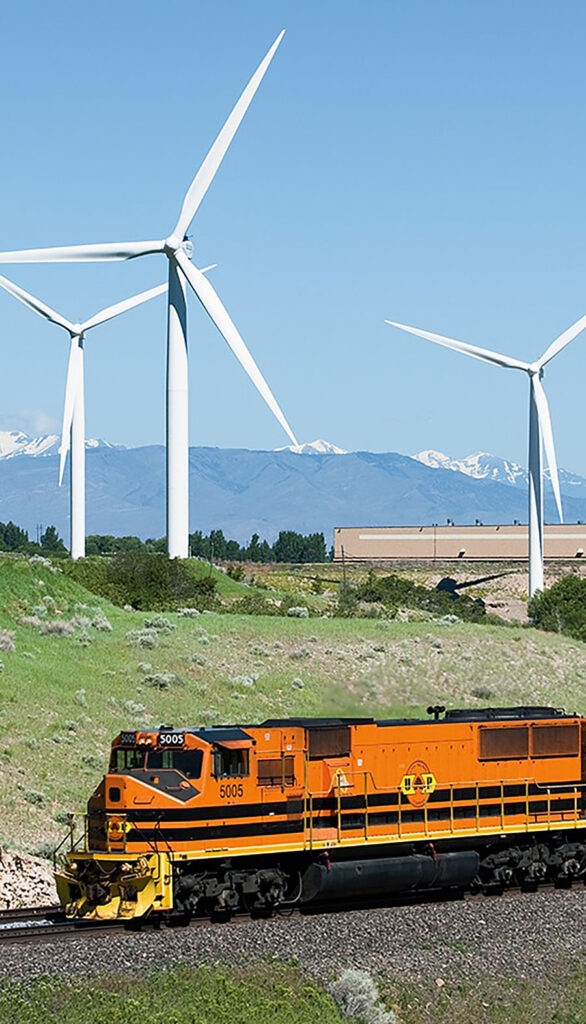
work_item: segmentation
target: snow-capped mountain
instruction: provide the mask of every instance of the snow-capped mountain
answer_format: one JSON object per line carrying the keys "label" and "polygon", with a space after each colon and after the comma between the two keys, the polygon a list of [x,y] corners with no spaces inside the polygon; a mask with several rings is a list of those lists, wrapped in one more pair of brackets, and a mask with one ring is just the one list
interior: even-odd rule
{"label": "snow-capped mountain", "polygon": [[275,451],[289,451],[295,454],[299,454],[320,455],[325,454],[344,455],[349,453],[347,451],[324,439],[316,439],[315,441],[302,443],[303,444],[286,446],[275,449]]}
{"label": "snow-capped mountain", "polygon": [[[504,459],[485,452],[477,452],[460,459],[453,458],[441,452],[432,449],[421,451],[411,457],[431,468],[452,470],[477,479],[486,479],[515,486],[526,487],[528,482],[527,469],[513,461]],[[586,478],[566,470],[559,468],[560,488],[570,495],[577,495],[579,491],[586,495]],[[545,469],[544,476],[549,478],[549,470]]]}
{"label": "snow-capped mountain", "polygon": [[525,468],[516,463],[485,452],[477,452],[460,459],[453,458],[442,452],[431,449],[422,451],[411,457],[432,468],[447,469],[463,473],[477,479],[490,479],[511,484],[525,484],[527,480],[527,472]]}
{"label": "snow-capped mountain", "polygon": [[[0,431],[0,459],[10,459],[20,456],[28,456],[32,457],[54,455],[58,452],[60,441],[60,436],[56,434],[51,434],[34,437],[20,431]],[[110,442],[99,439],[88,438],[85,443],[87,449],[105,448],[123,448],[124,446],[111,444]]]}

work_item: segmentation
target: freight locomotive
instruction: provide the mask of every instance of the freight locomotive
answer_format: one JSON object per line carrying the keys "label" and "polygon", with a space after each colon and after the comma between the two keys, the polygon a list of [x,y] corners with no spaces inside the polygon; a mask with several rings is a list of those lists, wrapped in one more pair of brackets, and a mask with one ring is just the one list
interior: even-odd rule
{"label": "freight locomotive", "polygon": [[376,720],[369,718],[267,720],[262,724],[124,731],[113,741],[108,771],[89,800],[83,837],[74,843],[56,871],[58,894],[68,916],[75,918],[131,919],[166,914],[227,916],[240,909],[269,914],[274,908],[424,890],[502,889],[509,885],[533,887],[545,880],[567,885],[586,874],[586,719],[548,706],[447,711],[436,705],[425,720]]}

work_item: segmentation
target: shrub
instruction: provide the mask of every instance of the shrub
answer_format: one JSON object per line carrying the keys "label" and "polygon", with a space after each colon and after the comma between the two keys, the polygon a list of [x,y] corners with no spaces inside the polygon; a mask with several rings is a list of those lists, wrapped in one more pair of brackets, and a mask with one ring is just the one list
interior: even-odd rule
{"label": "shrub", "polygon": [[86,697],[86,689],[81,689],[75,692],[75,702],[81,706],[86,706],[87,702]]}
{"label": "shrub", "polygon": [[127,638],[132,645],[142,648],[151,649],[155,647],[157,643],[157,633],[153,630],[139,629],[137,630],[131,630],[126,633]]}
{"label": "shrub", "polygon": [[145,676],[144,683],[146,686],[161,690],[165,690],[175,685],[183,685],[183,679],[174,673],[156,673]]}
{"label": "shrub", "polygon": [[563,633],[576,639],[586,641],[586,579],[573,574],[565,576],[543,592],[538,592],[531,600],[529,606],[529,616],[533,625],[543,630]]}
{"label": "shrub", "polygon": [[69,621],[61,620],[50,620],[42,623],[39,630],[42,635],[66,636],[74,633],[74,626]]}
{"label": "shrub", "polygon": [[70,735],[65,735],[58,733],[54,733],[51,738],[53,742],[57,744],[66,743],[72,743],[74,738]]}
{"label": "shrub", "polygon": [[153,629],[160,632],[169,633],[176,628],[176,624],[172,623],[169,619],[164,616],[159,614],[145,620],[144,625],[146,629]]}
{"label": "shrub", "polygon": [[109,632],[113,629],[112,625],[103,612],[102,609],[98,608],[91,622],[91,626],[98,631]]}
{"label": "shrub", "polygon": [[41,624],[41,620],[38,616],[34,615],[23,615],[19,620],[19,624],[23,626],[28,627],[36,628]]}
{"label": "shrub", "polygon": [[142,714],[145,710],[145,706],[132,700],[125,701],[123,706],[125,710],[132,715],[137,715]]}
{"label": "shrub", "polygon": [[53,816],[55,822],[62,825],[68,825],[70,820],[70,812],[63,809],[57,809]]}
{"label": "shrub", "polygon": [[8,630],[0,629],[0,651],[7,652],[11,652],[15,650],[14,633]]}
{"label": "shrub", "polygon": [[103,758],[95,754],[90,753],[86,753],[82,755],[81,760],[84,765],[90,768],[97,770],[103,768]]}
{"label": "shrub", "polygon": [[55,843],[50,840],[45,840],[34,847],[33,852],[34,855],[41,859],[47,860],[51,860],[53,856],[55,848]]}
{"label": "shrub", "polygon": [[287,616],[291,617],[302,618],[309,618],[309,609],[305,606],[293,606],[288,608],[287,612]]}
{"label": "shrub", "polygon": [[258,675],[237,675],[232,677],[230,681],[233,686],[240,686],[248,688],[252,687],[258,679]]}
{"label": "shrub", "polygon": [[346,1017],[354,1019],[364,1024],[395,1024],[397,1016],[391,1011],[387,1011],[379,998],[377,987],[375,982],[368,972],[354,969],[348,969],[343,971],[338,980],[330,984],[330,993]]}
{"label": "shrub", "polygon": [[351,617],[355,615],[358,608],[358,598],[355,589],[351,585],[344,583],[339,587],[336,611],[336,615],[340,617]]}
{"label": "shrub", "polygon": [[306,659],[310,657],[310,652],[305,648],[300,648],[290,652],[289,658],[293,660],[302,660]]}
{"label": "shrub", "polygon": [[394,612],[398,608],[407,608],[442,616],[456,616],[462,620],[479,622],[487,620],[483,602],[442,590],[431,589],[395,575],[377,576],[371,571],[366,580],[353,589],[347,585],[344,589],[351,592],[345,599],[375,603],[380,603]]}
{"label": "shrub", "polygon": [[295,596],[284,597],[278,602],[274,599],[264,597],[257,593],[249,593],[231,604],[229,608],[230,613],[255,615],[278,616],[284,616],[288,614],[288,609],[295,605]]}
{"label": "shrub", "polygon": [[127,605],[139,610],[150,611],[164,611],[189,606],[200,610],[213,607],[216,602],[216,582],[212,576],[201,576],[200,565],[178,559],[169,559],[165,554],[139,550],[120,551],[111,557],[94,556],[67,563],[66,572],[90,590],[110,600],[121,607]]}
{"label": "shrub", "polygon": [[177,614],[182,617],[193,618],[198,617],[201,613],[197,608],[191,607],[186,607],[177,609]]}
{"label": "shrub", "polygon": [[249,649],[252,656],[258,658],[270,657],[270,652],[264,645],[252,644]]}
{"label": "shrub", "polygon": [[36,554],[29,557],[28,561],[30,565],[39,567],[41,566],[50,570],[54,572],[60,571],[49,559],[40,555]]}
{"label": "shrub", "polygon": [[45,801],[45,796],[42,792],[32,789],[23,793],[24,799],[29,803],[35,806],[42,806]]}
{"label": "shrub", "polygon": [[490,687],[486,685],[481,684],[472,688],[471,693],[475,697],[481,699],[490,699],[495,696],[495,691]]}
{"label": "shrub", "polygon": [[238,582],[242,581],[244,577],[245,573],[244,569],[242,565],[237,563],[230,563],[226,568],[227,575],[232,579]]}

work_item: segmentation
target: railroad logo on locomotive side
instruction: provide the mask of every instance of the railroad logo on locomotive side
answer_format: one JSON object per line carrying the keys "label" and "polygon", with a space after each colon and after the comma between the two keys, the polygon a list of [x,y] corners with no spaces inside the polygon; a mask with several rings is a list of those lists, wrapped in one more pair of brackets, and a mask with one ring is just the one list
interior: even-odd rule
{"label": "railroad logo on locomotive side", "polygon": [[401,792],[414,807],[421,807],[425,805],[431,793],[435,791],[437,784],[435,776],[430,770],[428,765],[424,761],[417,760],[411,764],[401,780],[400,787]]}

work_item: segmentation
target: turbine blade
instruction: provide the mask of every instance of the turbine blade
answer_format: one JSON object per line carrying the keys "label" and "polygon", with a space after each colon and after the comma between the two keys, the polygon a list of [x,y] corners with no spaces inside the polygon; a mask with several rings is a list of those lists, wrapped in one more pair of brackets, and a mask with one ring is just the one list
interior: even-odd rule
{"label": "turbine blade", "polygon": [[263,78],[284,35],[284,29],[276,39],[244,90],[195,176],[185,197],[179,218],[173,233],[178,239],[183,239],[218,169],[229,146]]}
{"label": "turbine blade", "polygon": [[586,326],[586,316],[583,316],[574,324],[564,332],[550,345],[546,351],[538,361],[537,366],[542,368],[573,340]]}
{"label": "turbine blade", "polygon": [[79,345],[79,336],[72,336],[70,345],[67,371],[61,443],[59,451],[60,456],[59,477],[59,487],[62,483],[66,459],[70,444],[71,427],[75,403],[80,377],[80,359],[81,351]]}
{"label": "turbine blade", "polygon": [[151,253],[163,251],[163,243],[158,241],[140,242],[104,243],[24,250],[0,252],[0,263],[74,262],[124,260]]}
{"label": "turbine blade", "polygon": [[83,333],[137,306],[142,304],[159,295],[167,291],[168,285],[165,283],[156,287],[135,295],[118,303],[104,309],[88,320],[81,325]]}
{"label": "turbine blade", "polygon": [[510,357],[437,334],[429,332],[385,319],[386,323],[407,332],[472,357],[495,365],[528,371],[530,365]]}
{"label": "turbine blade", "polygon": [[218,329],[275,416],[294,444],[298,444],[297,440],[268,385],[247,348],[238,331],[209,281],[188,259],[184,252],[180,250],[175,257],[182,271],[203,307]]}
{"label": "turbine blade", "polygon": [[39,299],[36,298],[6,278],[0,275],[0,286],[29,308],[46,319],[68,330],[72,328],[73,324]]}
{"label": "turbine blade", "polygon": [[547,398],[541,382],[537,374],[530,376],[537,406],[541,432],[546,457],[560,521],[563,524],[563,515],[557,462],[554,444],[550,413]]}

